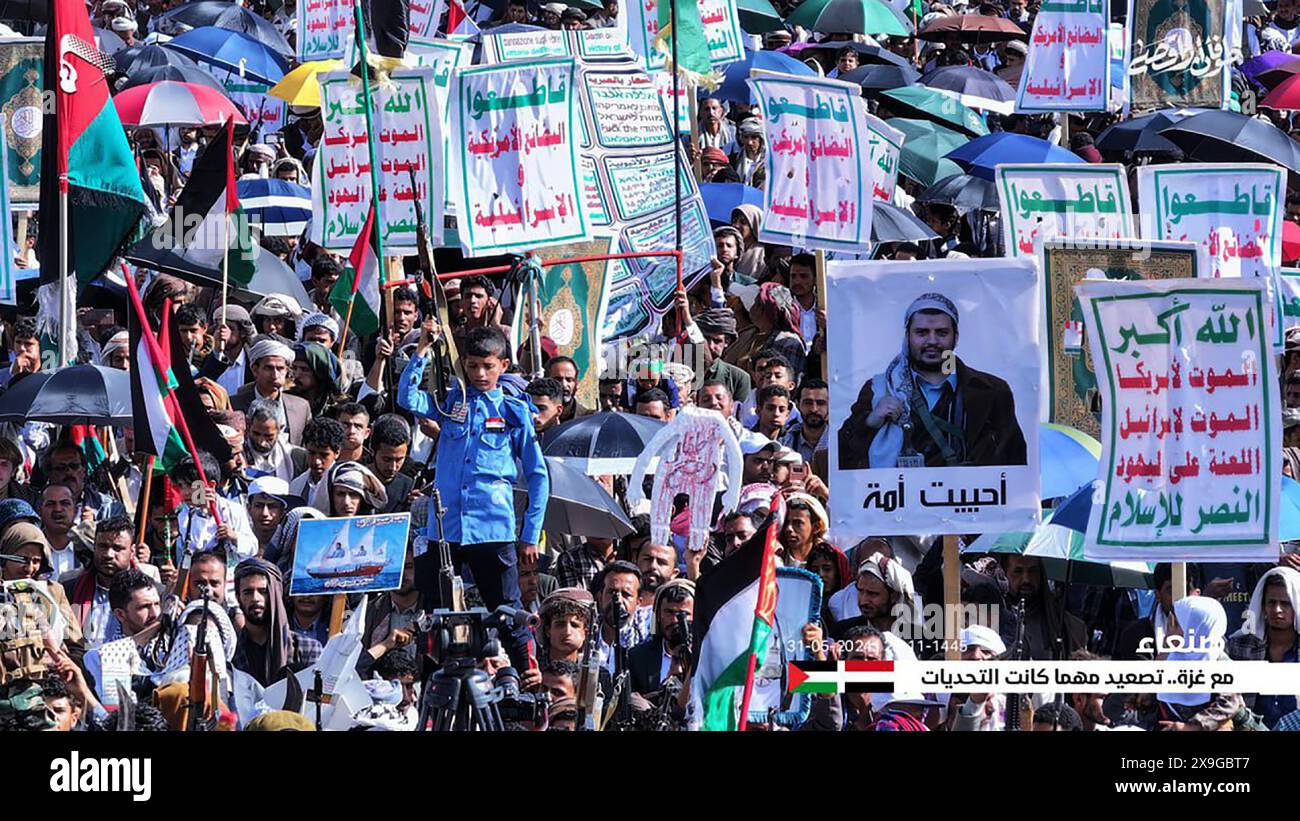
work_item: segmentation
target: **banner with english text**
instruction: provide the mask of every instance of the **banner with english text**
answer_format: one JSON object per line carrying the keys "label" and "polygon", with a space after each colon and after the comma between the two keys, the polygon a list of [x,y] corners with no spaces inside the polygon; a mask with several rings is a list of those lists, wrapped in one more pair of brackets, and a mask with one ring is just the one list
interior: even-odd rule
{"label": "banner with english text", "polygon": [[1036,260],[999,258],[894,262],[830,261],[827,265],[827,350],[830,382],[829,455],[833,538],[847,544],[881,533],[957,534],[1031,531],[1041,520],[1038,436],[1040,357],[1038,268]]}
{"label": "banner with english text", "polygon": [[1278,550],[1281,432],[1276,368],[1267,325],[1272,308],[1265,280],[1199,280],[1148,281],[1088,280],[1077,286],[1101,393],[1103,447],[1084,547],[1086,557],[1097,560],[1200,561],[1277,561]]}

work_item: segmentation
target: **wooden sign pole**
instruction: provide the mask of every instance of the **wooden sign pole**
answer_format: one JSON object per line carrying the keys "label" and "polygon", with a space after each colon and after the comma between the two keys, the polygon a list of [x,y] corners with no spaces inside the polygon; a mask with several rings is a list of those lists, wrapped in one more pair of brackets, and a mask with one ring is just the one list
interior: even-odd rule
{"label": "wooden sign pole", "polygon": [[952,661],[960,660],[961,656],[959,645],[961,627],[958,618],[961,603],[960,592],[960,561],[958,539],[956,535],[943,535],[942,555],[944,599],[944,624],[945,660]]}

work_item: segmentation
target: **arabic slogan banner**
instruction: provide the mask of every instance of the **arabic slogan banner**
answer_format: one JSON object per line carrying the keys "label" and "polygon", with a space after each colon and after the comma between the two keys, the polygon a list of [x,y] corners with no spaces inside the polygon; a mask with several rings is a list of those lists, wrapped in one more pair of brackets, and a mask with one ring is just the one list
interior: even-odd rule
{"label": "arabic slogan banner", "polygon": [[[741,29],[736,0],[697,0],[712,65],[717,68],[744,59],[744,34]],[[657,0],[627,0],[628,34],[632,49],[649,70],[662,69],[665,63],[664,55],[654,44],[659,33]]]}
{"label": "arabic slogan banner", "polygon": [[829,458],[831,491],[835,499],[831,530],[833,537],[851,544],[869,535],[894,532],[949,534],[1032,530],[1040,516],[1038,425],[1040,383],[1038,270],[1036,260],[999,258],[899,262],[833,261],[827,262],[829,382],[839,387],[831,393]]}
{"label": "arabic slogan banner", "polygon": [[1048,240],[1043,247],[1044,297],[1043,307],[1044,399],[1043,418],[1050,422],[1069,426],[1095,437],[1100,438],[1100,394],[1091,353],[1086,343],[1086,330],[1082,309],[1074,291],[1075,286],[1086,279],[1140,280],[1194,279],[1201,275],[1202,251],[1193,243],[1154,242],[1126,240],[1119,243],[1085,247],[1074,241]]}
{"label": "arabic slogan banner", "polygon": [[296,55],[299,62],[315,61],[329,59],[342,59],[345,55],[348,36],[354,33],[355,25],[353,6],[351,0],[303,0],[297,4],[297,44]]}
{"label": "arabic slogan banner", "polygon": [[1292,268],[1280,268],[1277,273],[1277,288],[1279,307],[1279,314],[1282,320],[1284,332],[1300,326],[1300,269]]}
{"label": "arabic slogan banner", "polygon": [[1091,353],[1101,372],[1103,455],[1084,547],[1086,558],[1188,561],[1274,561],[1278,555],[1280,419],[1275,365],[1266,324],[1271,311],[1265,280],[1178,280],[1136,282],[1087,280],[1077,288],[1088,327]]}
{"label": "arabic slogan banner", "polygon": [[1023,112],[1077,111],[1103,111],[1107,109],[1109,91],[1108,68],[1109,57],[1108,44],[1109,13],[1107,0],[1053,0],[1042,5],[1035,19],[1021,81],[1017,90],[1016,110]]}
{"label": "arabic slogan banner", "polygon": [[873,199],[886,202],[892,202],[897,184],[898,163],[905,137],[904,133],[890,126],[884,121],[868,113],[863,113],[869,149],[868,158],[871,169]]}
{"label": "arabic slogan banner", "polygon": [[453,186],[461,245],[466,256],[517,251],[588,238],[590,230],[579,181],[577,142],[574,135],[576,66],[572,58],[457,69],[453,74],[450,136],[458,156],[453,165]]}
{"label": "arabic slogan banner", "polygon": [[1089,164],[1057,164],[1035,165],[998,165],[995,172],[999,194],[1004,243],[1010,257],[1036,256],[1035,240],[1059,237],[1086,240],[1114,240],[1135,236],[1126,174],[1123,165]]}
{"label": "arabic slogan banner", "polygon": [[[1138,168],[1138,186],[1144,238],[1187,241],[1199,243],[1208,255],[1207,277],[1262,277],[1271,283],[1281,263],[1281,225],[1286,194],[1284,172],[1279,167],[1268,164],[1180,164],[1169,166],[1145,166]],[[1282,346],[1282,328],[1270,311],[1269,325],[1276,349]]]}
{"label": "arabic slogan banner", "polygon": [[272,86],[257,82],[233,72],[200,61],[200,65],[211,73],[224,87],[227,95],[244,116],[253,132],[262,134],[277,133],[284,127],[288,103],[267,94]]}
{"label": "arabic slogan banner", "polygon": [[43,38],[17,38],[0,41],[0,111],[5,115],[4,138],[8,151],[7,175],[10,201],[13,206],[36,205],[39,200],[39,188],[43,118],[42,90],[43,86]]}
{"label": "arabic slogan banner", "polygon": [[[575,393],[580,405],[599,408],[599,374],[601,367],[602,323],[607,295],[606,285],[608,261],[603,260],[553,265],[544,269],[539,290],[539,331],[542,338],[549,338],[555,345],[557,354],[573,358],[577,368],[578,381]],[[550,248],[547,255],[548,259],[564,259],[608,255],[613,244],[610,237],[599,237],[591,241]],[[515,312],[512,328],[512,350],[518,351],[528,342],[531,317],[524,306]],[[530,361],[521,357],[516,360],[522,363]],[[520,305],[526,306],[527,299],[521,299]]]}
{"label": "arabic slogan banner", "polygon": [[1130,103],[1135,110],[1169,106],[1224,108],[1229,98],[1229,68],[1232,62],[1232,51],[1224,36],[1228,28],[1229,0],[1130,0],[1127,20],[1130,26]]}
{"label": "arabic slogan banner", "polygon": [[377,139],[376,152],[380,168],[379,220],[384,252],[391,255],[417,253],[417,220],[414,202],[418,199],[429,226],[442,225],[443,183],[441,119],[436,104],[434,69],[418,68],[391,71],[388,82],[372,87],[373,123],[376,133],[367,137],[363,93],[359,79],[347,72],[319,73],[324,129],[312,180],[313,198],[312,240],[332,251],[350,251],[363,225],[369,208],[371,189],[369,139]]}
{"label": "arabic slogan banner", "polygon": [[748,82],[764,122],[768,173],[764,194],[765,217],[758,232],[760,241],[826,250],[858,251],[870,241],[872,173],[862,150],[866,137],[865,109],[858,86],[843,82],[754,71]]}
{"label": "arabic slogan banner", "polygon": [[[413,66],[434,69],[434,94],[442,134],[449,134],[449,109],[448,104],[451,72],[462,65],[469,65],[472,55],[472,45],[438,38],[428,38],[412,35],[408,43],[406,58]],[[444,139],[442,146],[442,169],[448,168],[450,161],[450,144]],[[445,193],[444,214],[454,214],[449,190]],[[433,230],[434,237],[441,237],[441,230]],[[444,189],[449,175],[444,174]]]}
{"label": "arabic slogan banner", "polygon": [[429,38],[436,34],[438,26],[445,9],[445,0],[411,0],[409,4],[408,26],[411,37]]}

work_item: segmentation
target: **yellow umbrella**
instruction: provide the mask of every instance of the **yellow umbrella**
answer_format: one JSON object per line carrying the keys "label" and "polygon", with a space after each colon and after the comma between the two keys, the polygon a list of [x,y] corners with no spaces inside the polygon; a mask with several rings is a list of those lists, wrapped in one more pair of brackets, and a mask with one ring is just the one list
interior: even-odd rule
{"label": "yellow umbrella", "polygon": [[343,62],[336,60],[324,60],[303,63],[284,76],[268,93],[295,106],[319,107],[321,103],[319,85],[315,76],[318,72],[339,70],[346,67]]}

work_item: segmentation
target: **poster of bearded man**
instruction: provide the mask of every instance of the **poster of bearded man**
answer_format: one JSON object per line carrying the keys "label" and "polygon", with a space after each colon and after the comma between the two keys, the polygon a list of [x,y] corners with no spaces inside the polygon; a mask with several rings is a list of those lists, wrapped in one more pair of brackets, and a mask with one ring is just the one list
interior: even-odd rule
{"label": "poster of bearded man", "polygon": [[827,265],[831,441],[832,532],[843,541],[883,533],[967,534],[975,532],[1031,530],[1040,517],[1038,430],[1041,348],[1036,258],[889,262],[833,261]]}

